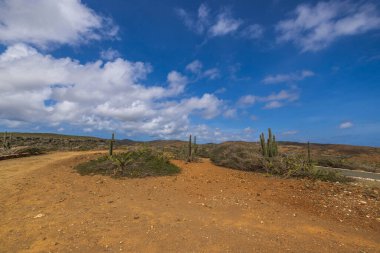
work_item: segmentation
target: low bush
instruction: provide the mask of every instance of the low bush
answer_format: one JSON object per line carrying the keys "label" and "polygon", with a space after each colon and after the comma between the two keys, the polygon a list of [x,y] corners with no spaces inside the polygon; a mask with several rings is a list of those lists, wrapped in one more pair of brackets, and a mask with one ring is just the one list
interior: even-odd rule
{"label": "low bush", "polygon": [[291,154],[293,155],[280,155],[276,157],[264,157],[256,145],[248,143],[224,143],[226,144],[221,144],[214,148],[210,153],[210,158],[213,163],[217,165],[240,170],[249,171],[265,172],[269,174],[285,177],[310,178],[308,179],[336,182],[347,182],[352,180],[342,175],[337,172],[325,169],[318,169],[311,165],[303,155]]}
{"label": "low bush", "polygon": [[224,143],[217,146],[210,151],[210,158],[213,163],[217,165],[236,169],[250,171],[255,171],[263,169],[262,162],[262,156],[257,152],[259,151],[257,147],[251,144],[247,143]]}
{"label": "low bush", "polygon": [[151,176],[159,176],[177,174],[180,170],[178,167],[170,163],[169,159],[164,154],[153,149],[145,148],[133,150],[115,154],[112,156],[103,156],[93,160],[78,165],[74,168],[82,175],[95,175],[93,174],[108,175],[114,177],[129,177],[133,178]]}
{"label": "low bush", "polygon": [[44,149],[35,147],[24,147],[26,148],[21,148],[16,150],[15,153],[16,154],[22,154],[33,155],[37,155],[44,154],[46,151]]}

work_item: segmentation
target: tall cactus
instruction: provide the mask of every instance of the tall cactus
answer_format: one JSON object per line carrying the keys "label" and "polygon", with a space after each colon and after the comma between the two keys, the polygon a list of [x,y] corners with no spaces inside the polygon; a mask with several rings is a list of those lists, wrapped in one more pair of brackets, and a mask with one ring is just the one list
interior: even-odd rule
{"label": "tall cactus", "polygon": [[273,156],[273,138],[272,133],[270,128],[268,128],[268,137],[267,142],[268,156],[271,157]]}
{"label": "tall cactus", "polygon": [[312,161],[311,162],[311,157],[310,146],[310,142],[308,142],[307,145],[308,159],[308,164],[311,165]]}
{"label": "tall cactus", "polygon": [[112,133],[112,137],[110,141],[109,152],[109,156],[112,156],[113,154],[113,146],[115,141],[114,138],[114,133]]}
{"label": "tall cactus", "polygon": [[276,140],[275,135],[273,135],[271,130],[269,127],[268,132],[268,138],[266,141],[264,133],[261,133],[260,138],[261,151],[263,156],[266,157],[274,157],[278,155],[278,146]]}
{"label": "tall cactus", "polygon": [[192,158],[192,137],[190,133],[189,137],[188,148],[188,162],[191,162]]}
{"label": "tall cactus", "polygon": [[265,139],[264,133],[261,133],[260,137],[261,151],[263,156],[266,157],[267,155],[267,149]]}

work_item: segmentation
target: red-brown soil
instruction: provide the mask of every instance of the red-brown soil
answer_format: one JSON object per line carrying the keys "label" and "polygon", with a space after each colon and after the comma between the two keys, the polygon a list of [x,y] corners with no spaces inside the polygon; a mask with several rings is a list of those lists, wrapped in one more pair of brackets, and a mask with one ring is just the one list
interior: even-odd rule
{"label": "red-brown soil", "polygon": [[380,202],[378,190],[370,190],[355,186],[270,177],[259,174],[232,170],[212,165],[207,159],[200,163],[186,164],[180,161],[173,161],[183,169],[177,176],[136,179],[114,179],[102,176],[81,176],[72,169],[74,165],[95,156],[97,152],[61,152],[39,156],[0,161],[0,252],[275,252],[380,252]]}

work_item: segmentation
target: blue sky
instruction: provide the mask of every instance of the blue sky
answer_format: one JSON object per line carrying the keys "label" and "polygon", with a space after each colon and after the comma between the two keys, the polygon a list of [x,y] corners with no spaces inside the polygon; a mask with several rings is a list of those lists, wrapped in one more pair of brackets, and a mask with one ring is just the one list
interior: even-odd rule
{"label": "blue sky", "polygon": [[0,129],[9,131],[54,132],[108,137],[115,130],[118,137],[142,140],[155,139],[185,139],[188,133],[196,134],[202,142],[233,140],[257,141],[259,133],[271,127],[279,140],[305,141],[380,146],[380,70],[380,7],[377,1],[179,1],[133,1],[111,0],[106,1],[84,0],[51,1],[47,0],[0,0]]}

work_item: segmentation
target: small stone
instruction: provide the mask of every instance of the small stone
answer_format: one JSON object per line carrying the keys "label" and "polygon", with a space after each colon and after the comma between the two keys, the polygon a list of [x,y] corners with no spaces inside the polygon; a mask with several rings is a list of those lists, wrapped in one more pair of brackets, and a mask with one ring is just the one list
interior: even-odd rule
{"label": "small stone", "polygon": [[140,218],[137,214],[136,216],[135,214],[134,219],[139,219]]}
{"label": "small stone", "polygon": [[34,218],[41,218],[45,216],[45,214],[41,213],[39,215],[38,213],[35,217],[34,215]]}

